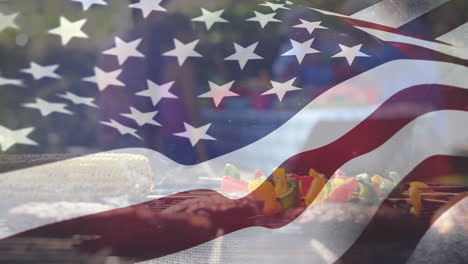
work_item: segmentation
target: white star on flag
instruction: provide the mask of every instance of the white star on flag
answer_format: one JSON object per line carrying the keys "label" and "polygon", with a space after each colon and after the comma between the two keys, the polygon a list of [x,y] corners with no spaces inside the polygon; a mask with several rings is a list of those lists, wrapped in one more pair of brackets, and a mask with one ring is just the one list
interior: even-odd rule
{"label": "white star on flag", "polygon": [[313,22],[302,19],[300,19],[301,23],[292,27],[295,28],[301,28],[306,29],[309,34],[312,34],[315,29],[327,29],[327,28],[320,25],[321,23],[321,21],[317,21]]}
{"label": "white star on flag", "polygon": [[270,22],[280,22],[282,21],[275,18],[273,17],[277,14],[275,13],[271,13],[265,14],[254,11],[255,15],[256,16],[245,20],[248,21],[252,21],[257,22],[260,24],[261,28],[263,28]]}
{"label": "white star on flag", "polygon": [[240,66],[241,70],[243,69],[249,60],[253,60],[262,59],[264,58],[258,55],[254,52],[259,42],[257,42],[245,48],[235,43],[234,42],[235,53],[225,58],[225,60],[237,60]]}
{"label": "white star on flag", "polygon": [[181,67],[188,57],[202,57],[202,55],[195,51],[196,46],[200,40],[196,40],[186,44],[183,43],[177,39],[174,39],[174,44],[175,48],[172,50],[168,51],[163,54],[165,56],[172,56],[177,57],[178,63]]}
{"label": "white star on flag", "polygon": [[274,11],[278,10],[276,9],[281,9],[290,10],[290,8],[285,7],[285,4],[277,4],[266,1],[264,1],[266,2],[258,5],[269,7]]}
{"label": "white star on flag", "polygon": [[174,81],[159,85],[150,80],[147,80],[148,89],[136,93],[137,96],[141,96],[150,97],[153,104],[153,106],[155,106],[159,103],[161,99],[166,98],[178,98],[178,97],[169,91],[174,83]]}
{"label": "white star on flag", "polygon": [[133,107],[130,107],[130,109],[131,113],[122,113],[121,115],[130,119],[132,119],[140,126],[142,126],[146,124],[150,124],[158,126],[162,126],[161,125],[153,119],[157,115],[158,111],[148,112],[144,113]]}
{"label": "white star on flag", "polygon": [[210,91],[199,96],[197,97],[202,98],[212,98],[214,102],[216,107],[218,107],[223,99],[226,97],[239,96],[239,95],[229,90],[232,88],[232,87],[235,81],[231,81],[223,85],[218,85],[214,83],[210,82],[209,83],[209,84],[211,91]]}
{"label": "white star on flag", "polygon": [[82,79],[83,81],[92,82],[97,84],[100,91],[104,91],[107,87],[112,85],[116,86],[120,86],[124,87],[126,85],[117,79],[120,74],[123,71],[120,69],[110,72],[106,72],[95,66],[94,70],[95,74],[94,76],[86,77]]}
{"label": "white star on flag", "polygon": [[276,94],[280,102],[282,100],[287,92],[298,90],[302,89],[294,86],[293,85],[294,81],[295,83],[296,78],[294,78],[283,83],[272,81],[271,82],[273,88],[263,93],[262,95],[265,95]]}
{"label": "white star on flag", "polygon": [[151,12],[156,11],[166,12],[167,10],[163,7],[161,5],[162,0],[141,0],[137,3],[134,3],[129,5],[130,8],[142,9],[141,10],[144,18],[148,17]]}
{"label": "white star on flag", "polygon": [[17,28],[19,28],[17,24],[14,21],[18,15],[18,13],[14,13],[7,15],[0,13],[0,32],[1,32],[7,28],[19,29]]}
{"label": "white star on flag", "polygon": [[360,49],[362,46],[362,44],[359,44],[352,47],[348,47],[344,45],[340,44],[339,45],[341,50],[342,51],[332,56],[332,58],[345,57],[349,65],[351,66],[353,62],[356,57],[368,57],[370,56],[360,51]]}
{"label": "white star on flag", "polygon": [[210,122],[209,124],[196,128],[184,122],[185,131],[180,133],[176,133],[173,135],[181,137],[188,138],[193,148],[199,141],[203,139],[206,140],[216,140],[215,138],[207,134],[207,130],[210,128],[211,124]]}
{"label": "white star on flag", "polygon": [[62,77],[54,72],[59,66],[60,65],[56,65],[42,66],[34,62],[30,62],[30,68],[20,70],[22,71],[20,72],[31,74],[35,80],[39,80],[43,78],[48,77],[52,78],[59,79]]}
{"label": "white star on flag", "polygon": [[23,87],[24,85],[22,80],[18,79],[12,79],[0,77],[0,86],[9,85],[13,85]]}
{"label": "white star on flag", "polygon": [[123,65],[128,58],[131,57],[144,57],[144,55],[140,52],[137,49],[142,40],[141,38],[137,39],[133,41],[127,42],[124,41],[118,37],[115,37],[115,47],[104,51],[103,50],[103,54],[109,55],[113,55],[117,56],[118,61],[119,65]]}
{"label": "white star on flag", "polygon": [[89,97],[82,97],[67,91],[65,94],[58,94],[57,96],[61,98],[65,99],[71,102],[76,105],[85,105],[96,108],[98,107],[94,102],[95,98]]}
{"label": "white star on flag", "polygon": [[80,2],[82,5],[84,11],[88,10],[92,5],[102,5],[107,6],[107,2],[106,2],[103,0],[71,0],[74,2]]}
{"label": "white star on flag", "polygon": [[39,110],[42,116],[45,117],[55,112],[60,113],[71,115],[73,114],[72,112],[64,108],[67,106],[66,104],[49,102],[45,100],[38,98],[36,98],[36,102],[34,103],[29,103],[23,104],[23,107],[36,109]]}
{"label": "white star on flag", "polygon": [[224,11],[224,9],[212,12],[207,10],[203,8],[201,8],[202,14],[203,15],[192,19],[192,21],[200,22],[204,22],[206,26],[207,30],[209,30],[216,22],[223,23],[228,23],[228,21],[221,17],[221,16]]}
{"label": "white star on flag", "polygon": [[312,48],[311,47],[312,44],[314,40],[314,38],[311,39],[306,41],[302,43],[296,41],[292,39],[290,39],[291,45],[292,45],[292,49],[281,55],[284,56],[296,56],[297,60],[298,60],[299,64],[301,64],[305,56],[308,54],[318,53],[319,51]]}
{"label": "white star on flag", "polygon": [[100,123],[106,126],[108,126],[118,130],[121,135],[126,135],[128,134],[133,136],[141,140],[143,140],[137,133],[136,134],[137,130],[126,126],[121,124],[116,121],[112,119],[110,119],[110,122],[101,121]]}
{"label": "white star on flag", "polygon": [[15,130],[11,130],[8,128],[0,125],[0,146],[2,151],[6,151],[14,145],[18,144],[29,145],[38,145],[36,142],[26,137],[36,129],[32,127]]}
{"label": "white star on flag", "polygon": [[73,22],[71,22],[64,17],[62,15],[60,18],[60,26],[56,28],[49,30],[49,34],[53,34],[58,35],[61,37],[61,41],[63,46],[67,45],[72,38],[88,38],[88,35],[84,33],[81,29],[83,26],[87,21],[87,19],[83,19]]}

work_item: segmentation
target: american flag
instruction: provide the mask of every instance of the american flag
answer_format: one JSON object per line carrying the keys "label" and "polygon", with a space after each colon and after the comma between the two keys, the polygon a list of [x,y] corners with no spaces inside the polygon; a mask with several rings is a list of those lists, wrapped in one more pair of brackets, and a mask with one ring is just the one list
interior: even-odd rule
{"label": "american flag", "polygon": [[[201,236],[192,230],[177,230],[177,224],[147,220],[159,217],[160,205],[201,196],[219,199],[227,203],[229,199],[206,189],[218,191],[216,176],[222,176],[222,167],[227,163],[235,163],[244,173],[258,169],[269,174],[275,166],[299,174],[306,174],[311,167],[330,177],[338,169],[354,174],[371,170],[380,173],[396,170],[402,175],[409,175],[417,166],[431,168],[431,157],[443,156],[442,160],[450,160],[458,154],[456,147],[466,142],[467,114],[467,43],[466,2],[453,0],[281,1],[190,1],[162,0],[115,1],[93,0],[41,1],[20,1],[1,3],[0,26],[1,61],[0,68],[1,109],[0,124],[0,144],[4,157],[25,154],[47,157],[54,153],[68,153],[57,158],[46,158],[18,167],[9,163],[1,168],[4,178],[16,178],[42,168],[26,167],[81,155],[106,152],[141,155],[148,159],[157,191],[172,186],[170,192],[160,192],[162,196],[194,189],[198,190],[161,198],[146,196],[131,200],[95,199],[113,206],[75,213],[70,217],[26,224],[18,229],[5,231],[3,244],[22,238],[41,237],[64,239],[80,237],[77,247],[83,251],[153,263],[231,263],[284,262],[287,258],[278,245],[267,244],[276,254],[256,256],[252,245],[299,236],[294,224],[306,221],[308,213],[291,218],[257,220],[245,212],[228,211],[219,216],[219,228],[212,234]],[[332,230],[316,230],[310,247],[323,253],[318,255],[304,250],[295,257],[330,263],[338,260],[355,242],[362,230],[343,230],[332,238],[328,237]],[[116,171],[93,175],[97,182],[105,180],[105,176]],[[111,161],[105,166],[121,168],[120,161]],[[70,192],[71,188],[57,187],[56,192]],[[331,244],[326,250],[320,241],[328,239]],[[251,226],[260,226],[279,229],[258,229]],[[57,194],[57,203],[66,196]],[[242,259],[242,255],[253,256],[250,260]],[[341,122],[339,127],[326,123]],[[249,203],[248,196],[239,202]],[[220,220],[229,217],[236,221]],[[8,255],[6,261],[15,262]]]}

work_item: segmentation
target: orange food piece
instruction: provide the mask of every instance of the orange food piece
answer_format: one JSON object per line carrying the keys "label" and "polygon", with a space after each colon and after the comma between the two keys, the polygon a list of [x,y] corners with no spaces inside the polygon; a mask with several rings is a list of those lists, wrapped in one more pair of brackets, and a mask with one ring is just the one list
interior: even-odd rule
{"label": "orange food piece", "polygon": [[312,168],[309,170],[309,176],[313,176],[314,177],[318,176],[318,172]]}
{"label": "orange food piece", "polygon": [[279,202],[275,199],[273,200],[265,200],[264,202],[264,206],[262,211],[265,216],[269,216],[274,215],[280,212],[281,212],[281,206]]}
{"label": "orange food piece", "polygon": [[326,182],[323,176],[318,174],[316,174],[307,193],[305,200],[306,205],[308,206],[314,202],[314,201],[319,195],[323,189],[326,189],[325,184],[326,186]]}
{"label": "orange food piece", "polygon": [[328,188],[325,185],[325,187],[321,189],[321,190],[315,199],[313,199],[312,204],[319,204],[325,202],[327,200],[329,192]]}
{"label": "orange food piece", "polygon": [[[264,205],[262,211],[265,216],[273,215],[280,212],[281,210],[281,206],[276,197],[275,187],[273,185],[270,181],[264,181],[258,185],[252,193],[257,199],[264,201]],[[254,183],[255,184],[259,182],[255,182],[251,184],[253,188]],[[252,180],[255,181],[259,181],[257,180]],[[250,183],[249,186],[250,188]]]}

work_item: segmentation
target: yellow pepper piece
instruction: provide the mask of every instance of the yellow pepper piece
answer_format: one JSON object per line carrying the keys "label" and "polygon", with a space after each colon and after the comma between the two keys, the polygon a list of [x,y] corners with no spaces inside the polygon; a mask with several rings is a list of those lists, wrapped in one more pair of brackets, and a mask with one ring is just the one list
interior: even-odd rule
{"label": "yellow pepper piece", "polygon": [[371,182],[374,183],[374,182],[378,184],[379,187],[385,180],[385,179],[381,177],[382,176],[375,174],[377,175],[372,176],[371,178]]}
{"label": "yellow pepper piece", "polygon": [[[429,186],[421,182],[411,182],[410,185],[410,187],[414,187],[416,188],[423,187],[427,187]],[[430,191],[425,191],[428,192]]]}
{"label": "yellow pepper piece", "polygon": [[416,187],[410,187],[408,191],[409,192],[410,200],[411,205],[412,203],[412,208],[410,209],[410,213],[414,214],[415,216],[419,216],[421,212],[422,207],[421,196],[421,191]]}
{"label": "yellow pepper piece", "polygon": [[421,212],[422,208],[421,193],[423,192],[418,188],[423,187],[428,187],[427,185],[421,182],[411,182],[408,191],[410,199],[410,204],[412,204],[412,208],[410,209],[410,213],[414,214],[415,216],[419,216]]}
{"label": "yellow pepper piece", "polygon": [[287,191],[286,176],[285,170],[281,168],[278,168],[274,170],[273,174],[273,178],[275,189],[276,196],[279,197],[283,196],[286,192]]}
{"label": "yellow pepper piece", "polygon": [[[277,199],[276,200],[276,195],[275,188],[271,182],[267,181],[264,181],[257,186],[256,186],[253,192],[251,193],[258,199],[264,201],[264,205],[262,211],[265,216],[273,215],[281,211],[281,206]],[[258,183],[259,180],[253,180],[252,187]],[[253,182],[253,181],[257,181],[257,182]],[[250,184],[249,182],[249,186],[250,188]]]}
{"label": "yellow pepper piece", "polygon": [[325,184],[325,179],[317,174],[314,178],[309,189],[307,194],[305,200],[306,205],[308,206],[314,202],[314,201],[318,196],[324,188],[326,183]]}

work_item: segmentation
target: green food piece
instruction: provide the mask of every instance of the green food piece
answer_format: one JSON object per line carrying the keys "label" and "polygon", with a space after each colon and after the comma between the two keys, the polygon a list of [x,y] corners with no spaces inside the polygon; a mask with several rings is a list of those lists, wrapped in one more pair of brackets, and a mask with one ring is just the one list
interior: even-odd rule
{"label": "green food piece", "polygon": [[235,179],[240,180],[240,173],[237,167],[229,163],[225,165],[224,172],[224,176],[228,176]]}
{"label": "green food piece", "polygon": [[285,194],[278,199],[280,199],[280,203],[282,208],[288,208],[294,205],[298,202],[300,201],[300,194],[299,185],[297,179],[293,178],[288,178],[287,181],[287,186],[288,188]]}
{"label": "green food piece", "polygon": [[391,172],[389,173],[389,177],[393,182],[394,184],[398,184],[400,182],[402,178],[400,174],[396,172]]}
{"label": "green food piece", "polygon": [[367,173],[363,173],[356,176],[356,177],[359,183],[360,182],[366,183],[370,184],[371,183],[369,175]]}
{"label": "green food piece", "polygon": [[379,186],[379,190],[380,190],[382,194],[386,196],[390,194],[396,186],[394,183],[388,182],[384,182]]}
{"label": "green food piece", "polygon": [[359,197],[363,203],[372,203],[377,200],[379,199],[379,197],[377,193],[372,186],[368,183],[362,182],[363,181],[358,181],[360,189],[359,196]]}

